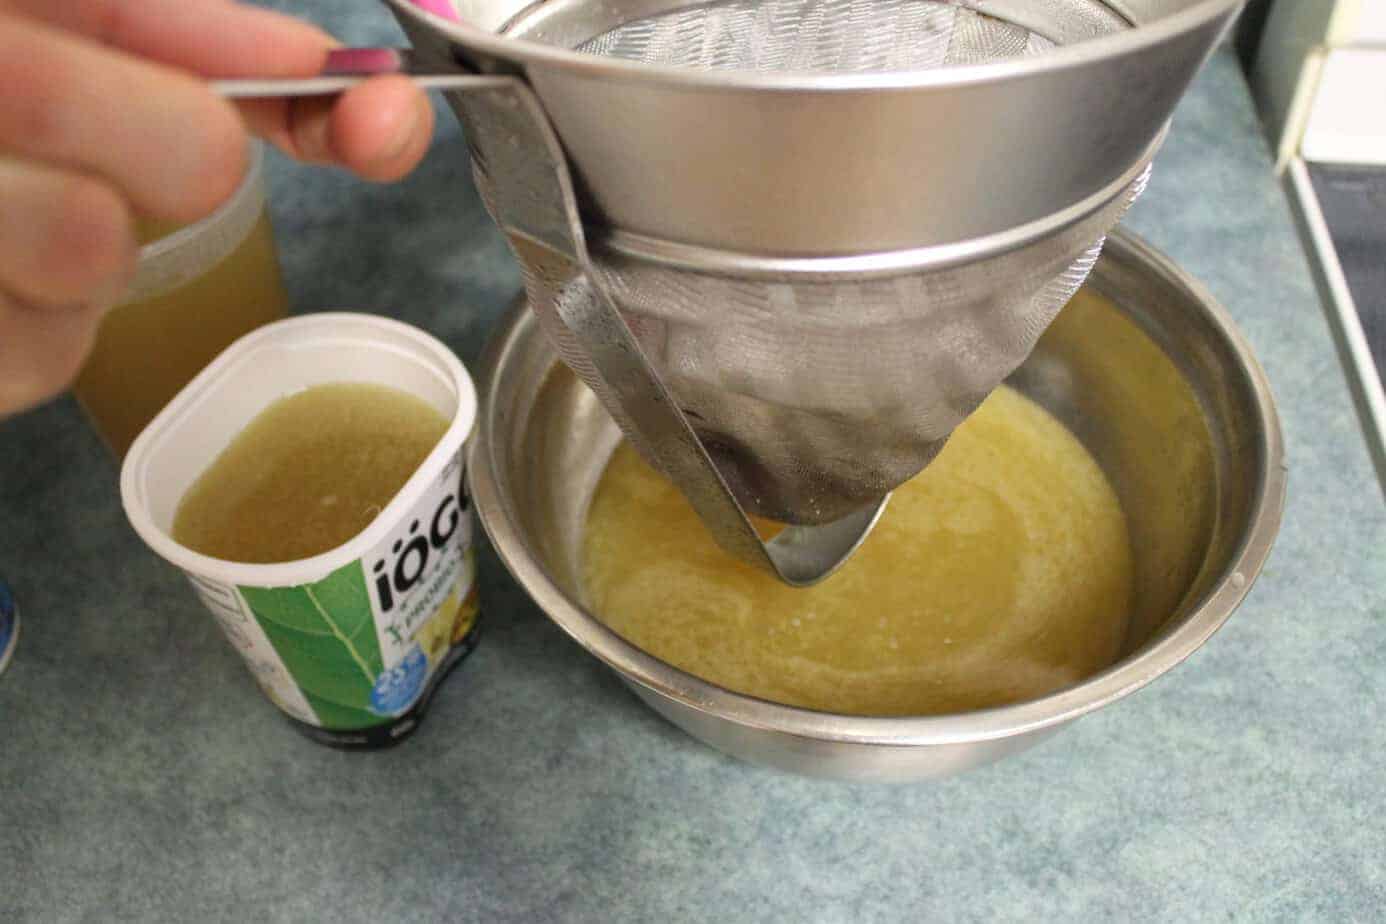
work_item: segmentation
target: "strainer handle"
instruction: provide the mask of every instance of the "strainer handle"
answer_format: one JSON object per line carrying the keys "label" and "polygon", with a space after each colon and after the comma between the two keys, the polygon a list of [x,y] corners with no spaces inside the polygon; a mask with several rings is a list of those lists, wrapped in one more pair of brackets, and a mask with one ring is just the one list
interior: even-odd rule
{"label": "strainer handle", "polygon": [[410,76],[423,89],[463,89],[479,78],[475,74],[453,71],[443,71],[420,64],[410,49],[382,47],[354,47],[333,50],[329,52],[324,66],[318,75],[301,78],[245,78],[217,80],[209,82],[213,90],[228,99],[295,97],[326,95],[339,93],[371,77],[386,74],[399,74]]}

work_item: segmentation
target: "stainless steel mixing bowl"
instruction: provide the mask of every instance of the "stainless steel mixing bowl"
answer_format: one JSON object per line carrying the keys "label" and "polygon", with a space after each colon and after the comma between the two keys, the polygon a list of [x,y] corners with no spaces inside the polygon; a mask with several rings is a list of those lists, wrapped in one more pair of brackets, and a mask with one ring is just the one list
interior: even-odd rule
{"label": "stainless steel mixing bowl", "polygon": [[1072,687],[1024,703],[964,714],[911,718],[874,718],[828,714],[770,703],[706,683],[639,650],[602,625],[581,603],[579,552],[587,505],[620,433],[595,398],[560,362],[530,312],[514,306],[495,334],[484,362],[478,436],[469,459],[476,508],[503,561],[543,610],[576,641],[616,671],[647,704],[692,735],[732,755],[798,773],[832,778],[906,780],[947,776],[1029,748],[1079,717],[1128,695],[1176,665],[1206,641],[1241,602],[1265,560],[1280,523],[1286,479],[1278,418],[1264,374],[1229,318],[1197,283],[1139,239],[1118,231],[1084,289],[1065,309],[1009,383],[1043,405],[1065,423],[1102,465],[1128,516],[1136,570],[1136,589],[1125,651],[1113,666]]}

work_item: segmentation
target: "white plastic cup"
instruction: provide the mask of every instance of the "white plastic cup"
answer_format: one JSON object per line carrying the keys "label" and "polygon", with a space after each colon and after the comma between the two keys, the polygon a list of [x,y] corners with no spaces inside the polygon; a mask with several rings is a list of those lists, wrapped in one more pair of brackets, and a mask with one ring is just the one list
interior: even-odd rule
{"label": "white plastic cup", "polygon": [[122,302],[106,314],[72,391],[89,419],[118,460],[164,405],[216,356],[243,334],[287,316],[291,304],[283,281],[266,203],[262,144],[251,144],[250,167],[238,190],[210,216],[142,246],[136,275]]}
{"label": "white plastic cup", "polygon": [[[151,422],[126,455],[121,474],[122,500],[130,523],[151,549],[184,572],[266,694],[310,737],[335,746],[373,748],[395,743],[415,728],[438,681],[474,646],[476,634],[474,523],[463,480],[464,446],[474,427],[477,401],[473,383],[457,357],[440,341],[402,322],[366,314],[324,312],[272,323],[239,339],[190,382]],[[366,529],[344,545],[311,558],[276,564],[237,563],[202,555],[176,542],[171,534],[176,511],[186,491],[226,447],[258,415],[275,401],[314,386],[332,383],[370,383],[398,388],[427,402],[452,421],[444,436],[401,490]]]}

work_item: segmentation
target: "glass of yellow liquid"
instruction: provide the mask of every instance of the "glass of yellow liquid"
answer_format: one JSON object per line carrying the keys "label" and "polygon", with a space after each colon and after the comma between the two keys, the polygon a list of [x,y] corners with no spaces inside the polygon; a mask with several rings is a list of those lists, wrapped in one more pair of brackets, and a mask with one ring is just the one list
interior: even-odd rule
{"label": "glass of yellow liquid", "polygon": [[280,271],[265,199],[263,151],[258,143],[253,146],[249,171],[237,192],[211,216],[183,228],[142,221],[138,228],[142,244],[136,278],[124,302],[111,310],[103,320],[93,350],[72,390],[109,448],[121,459],[144,427],[208,363],[243,334],[287,315],[289,304]]}

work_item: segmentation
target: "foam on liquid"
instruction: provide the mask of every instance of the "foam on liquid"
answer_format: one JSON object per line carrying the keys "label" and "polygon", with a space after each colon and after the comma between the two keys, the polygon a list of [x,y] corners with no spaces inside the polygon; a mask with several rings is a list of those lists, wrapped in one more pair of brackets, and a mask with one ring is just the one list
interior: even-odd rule
{"label": "foam on liquid", "polygon": [[827,711],[868,715],[923,715],[962,711],[1022,701],[1071,685],[1114,661],[1124,638],[1132,594],[1133,569],[1125,519],[1113,489],[1079,441],[1043,409],[1009,388],[1000,388],[957,431],[927,470],[896,491],[874,533],[842,570],[815,588],[794,590],[732,559],[715,546],[682,496],[625,444],[616,451],[596,491],[583,540],[583,578],[591,610],[623,637],[666,662],[727,688],[769,700]]}
{"label": "foam on liquid", "polygon": [[253,419],[188,490],[178,506],[173,529],[174,540],[198,552],[226,560],[250,563],[287,562],[333,550],[362,532],[399,491],[446,432],[450,421],[425,401],[397,389],[372,384],[344,383],[317,386],[275,402]]}

